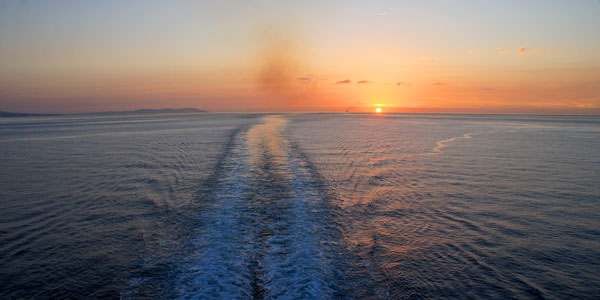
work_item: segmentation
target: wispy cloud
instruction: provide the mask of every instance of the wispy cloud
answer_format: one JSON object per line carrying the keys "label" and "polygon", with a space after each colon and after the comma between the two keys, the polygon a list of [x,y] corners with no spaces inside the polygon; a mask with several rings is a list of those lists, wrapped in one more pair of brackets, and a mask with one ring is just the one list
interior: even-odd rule
{"label": "wispy cloud", "polygon": [[345,80],[337,81],[336,84],[350,84],[351,82],[351,80],[347,79]]}
{"label": "wispy cloud", "polygon": [[432,84],[435,86],[443,86],[448,84],[446,82],[436,81],[436,82]]}
{"label": "wispy cloud", "polygon": [[540,48],[536,49],[532,49],[521,47],[518,51],[519,54],[536,53],[538,54],[549,53],[553,50],[550,49],[546,49]]}
{"label": "wispy cloud", "polygon": [[[520,47],[516,52],[517,54],[521,54],[522,55],[531,53],[535,54],[537,53],[538,54],[549,53],[553,51],[550,49],[546,49],[542,48],[534,49],[524,47]],[[497,51],[502,54],[509,53],[510,51],[499,47]]]}
{"label": "wispy cloud", "polygon": [[301,77],[297,79],[303,82],[310,82],[312,81],[311,78],[307,77]]}
{"label": "wispy cloud", "polygon": [[581,104],[577,104],[576,107],[579,108],[596,108],[597,106],[593,104],[587,103],[583,103]]}
{"label": "wispy cloud", "polygon": [[370,81],[366,80],[362,80],[357,82],[359,84],[363,84],[370,83]]}
{"label": "wispy cloud", "polygon": [[382,16],[388,15],[388,12],[381,12],[377,15]]}

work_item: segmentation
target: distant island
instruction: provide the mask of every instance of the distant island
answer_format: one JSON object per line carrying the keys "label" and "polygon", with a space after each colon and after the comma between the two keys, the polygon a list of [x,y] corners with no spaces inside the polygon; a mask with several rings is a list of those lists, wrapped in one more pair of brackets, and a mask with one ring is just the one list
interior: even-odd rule
{"label": "distant island", "polygon": [[13,117],[37,117],[56,116],[61,116],[61,114],[46,114],[26,113],[17,113],[0,111],[0,118],[4,117],[8,118]]}
{"label": "distant island", "polygon": [[83,113],[83,115],[119,115],[140,114],[159,114],[182,113],[208,113],[208,111],[195,108],[183,108],[179,109],[166,108],[162,109],[141,109],[130,111],[111,111],[99,112]]}
{"label": "distant island", "polygon": [[[165,108],[163,109],[141,109],[130,111],[112,111],[96,112],[73,114],[67,114],[70,115],[121,115],[144,114],[159,114],[182,113],[208,113],[208,111],[194,108],[183,108],[179,109]],[[36,117],[59,116],[63,116],[66,114],[48,114],[26,113],[20,113],[8,112],[0,111],[0,118],[7,117]]]}

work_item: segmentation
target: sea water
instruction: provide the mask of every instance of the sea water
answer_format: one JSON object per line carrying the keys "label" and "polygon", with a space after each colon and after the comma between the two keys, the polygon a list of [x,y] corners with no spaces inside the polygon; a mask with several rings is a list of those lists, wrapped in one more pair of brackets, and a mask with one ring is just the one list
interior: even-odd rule
{"label": "sea water", "polygon": [[471,115],[449,114],[173,114],[161,115],[102,117],[83,116],[0,119],[0,299],[110,298],[245,299],[343,299],[500,298],[595,299],[600,293],[600,117],[594,116]]}

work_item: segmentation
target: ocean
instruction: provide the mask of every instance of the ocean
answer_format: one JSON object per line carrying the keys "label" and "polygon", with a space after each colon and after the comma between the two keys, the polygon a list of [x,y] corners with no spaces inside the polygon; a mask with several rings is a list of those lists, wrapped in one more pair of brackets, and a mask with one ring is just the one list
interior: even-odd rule
{"label": "ocean", "polygon": [[0,299],[459,299],[597,299],[600,292],[600,116],[483,115],[459,114],[208,114],[120,116],[79,116],[0,119]]}

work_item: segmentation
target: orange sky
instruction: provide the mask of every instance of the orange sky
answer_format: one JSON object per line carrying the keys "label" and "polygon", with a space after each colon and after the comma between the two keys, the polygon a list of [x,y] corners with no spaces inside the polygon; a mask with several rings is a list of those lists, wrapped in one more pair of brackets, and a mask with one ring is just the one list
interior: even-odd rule
{"label": "orange sky", "polygon": [[141,1],[90,3],[58,0],[50,2],[5,2],[0,12],[0,110],[30,112],[75,112],[168,107],[194,107],[215,111],[345,111],[373,111],[377,103],[387,111],[412,112],[542,113],[600,113],[600,4],[593,1],[505,1],[480,3],[476,1],[376,1],[365,3],[338,1],[323,3],[316,1],[259,1],[251,3],[244,1]]}

